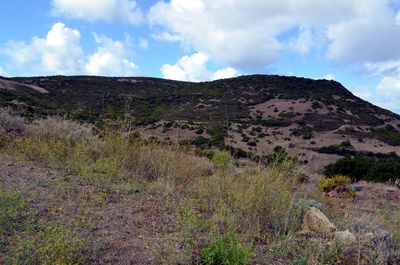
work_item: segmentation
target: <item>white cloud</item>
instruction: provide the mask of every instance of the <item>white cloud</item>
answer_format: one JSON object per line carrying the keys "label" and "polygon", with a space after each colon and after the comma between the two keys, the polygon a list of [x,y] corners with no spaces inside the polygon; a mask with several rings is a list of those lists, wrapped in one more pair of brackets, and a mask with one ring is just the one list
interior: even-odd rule
{"label": "white cloud", "polygon": [[207,67],[207,63],[210,57],[203,53],[199,52],[194,54],[190,56],[183,56],[175,65],[166,64],[162,66],[161,71],[164,78],[176,80],[187,81],[192,81],[196,82],[201,81],[206,81],[218,79],[234,77],[240,75],[237,71],[232,68],[228,68],[220,69],[215,72],[210,71]]}
{"label": "white cloud", "polygon": [[328,58],[339,61],[350,62],[362,62],[371,61],[376,62],[388,60],[395,58],[400,58],[400,50],[397,48],[400,47],[400,27],[396,24],[395,13],[389,6],[389,0],[365,0],[353,9],[356,11],[354,17],[333,24],[328,27],[327,35],[331,42],[332,42],[328,49]]}
{"label": "white cloud", "polygon": [[349,90],[356,96],[365,100],[371,100],[373,94],[367,86],[349,86]]}
{"label": "white cloud", "polygon": [[72,0],[53,0],[52,3],[53,8],[52,13],[55,16],[61,16],[74,19],[79,19],[93,22],[99,20],[107,21],[120,20],[135,24],[141,22],[143,18],[141,11],[137,7],[136,1],[132,0],[78,0],[80,1]]}
{"label": "white cloud", "polygon": [[390,8],[390,0],[336,0],[332,1],[320,0],[282,0],[278,1],[270,0],[254,0],[250,1],[234,0],[219,1],[209,0],[172,0],[168,2],[161,1],[152,7],[149,15],[150,23],[155,26],[160,26],[164,31],[155,35],[156,38],[171,41],[178,41],[187,49],[205,53],[218,62],[236,68],[256,72],[262,72],[268,69],[268,65],[278,60],[283,51],[293,51],[302,55],[311,52],[313,47],[322,45],[327,57],[332,60],[338,62],[363,63],[368,61],[377,62],[389,59],[400,59],[400,28],[397,24],[399,15]]}
{"label": "white cloud", "polygon": [[230,67],[222,69],[216,71],[213,76],[213,78],[214,80],[230,78],[235,77],[241,74],[236,71],[236,70]]}
{"label": "white cloud", "polygon": [[364,64],[363,71],[370,75],[374,76],[387,75],[395,74],[399,72],[400,74],[400,60],[396,61],[390,60],[391,61],[387,61],[378,63],[371,63],[369,62]]}
{"label": "white cloud", "polygon": [[31,43],[19,42],[9,42],[5,48],[0,49],[0,53],[7,55],[11,59],[10,68],[21,70],[24,75],[45,75],[60,74],[64,75],[79,74],[88,74],[122,76],[138,74],[139,68],[133,62],[129,60],[130,54],[128,44],[110,39],[104,36],[99,37],[95,34],[95,39],[98,46],[97,51],[93,54],[89,56],[85,56],[80,44],[80,40],[81,36],[79,30],[67,28],[63,23],[55,23],[45,38],[33,37]]}
{"label": "white cloud", "polygon": [[62,74],[72,74],[76,73],[81,63],[82,51],[79,43],[80,41],[80,32],[77,30],[67,28],[63,23],[55,23],[45,38],[33,37],[31,43],[28,44],[24,42],[10,42],[5,49],[2,49],[2,53],[8,55],[14,63],[17,68],[25,69],[33,74],[39,74],[39,72]]}
{"label": "white cloud", "polygon": [[398,75],[388,76],[383,78],[378,85],[376,89],[377,89],[378,99],[378,104],[382,106],[397,112],[400,113],[400,73],[396,74]]}
{"label": "white cloud", "polygon": [[182,40],[180,36],[175,34],[171,34],[167,32],[164,32],[160,34],[152,34],[151,36],[156,40],[172,42],[178,42]]}
{"label": "white cloud", "polygon": [[379,83],[376,87],[376,95],[373,99],[371,96],[371,100],[374,100],[376,104],[395,111],[400,113],[400,60],[395,61],[391,59],[390,61],[375,63],[365,63],[363,68],[364,72],[374,77],[380,77],[381,79]]}
{"label": "white cloud", "polygon": [[127,59],[129,56],[129,51],[124,43],[118,41],[114,41],[106,36],[99,36],[95,35],[96,42],[100,45],[95,53],[89,56],[88,61],[84,67],[85,72],[92,75],[103,75],[126,76],[132,76],[138,74],[140,68],[135,64]]}
{"label": "white cloud", "polygon": [[300,54],[305,54],[309,53],[314,44],[314,40],[313,39],[314,37],[311,29],[309,28],[302,28],[299,33],[298,37],[291,43],[289,44],[293,51],[294,51]]}
{"label": "white cloud", "polygon": [[334,80],[336,76],[333,74],[328,74],[322,79],[330,80]]}

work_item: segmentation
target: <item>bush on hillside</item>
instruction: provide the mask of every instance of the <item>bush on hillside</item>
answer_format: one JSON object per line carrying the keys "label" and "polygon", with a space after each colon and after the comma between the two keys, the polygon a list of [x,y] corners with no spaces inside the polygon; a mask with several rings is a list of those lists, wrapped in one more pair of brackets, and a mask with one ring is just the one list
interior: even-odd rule
{"label": "bush on hillside", "polygon": [[326,166],[324,172],[325,176],[332,177],[339,174],[349,176],[353,182],[361,180],[365,180],[379,182],[384,182],[390,180],[395,180],[400,174],[400,161],[397,159],[393,159],[381,158],[375,159],[364,156],[357,156],[353,157],[347,156],[346,157]]}
{"label": "bush on hillside", "polygon": [[338,193],[344,194],[347,197],[354,197],[355,193],[354,189],[350,188],[349,185],[351,184],[351,180],[349,177],[341,175],[335,175],[334,177],[325,179],[322,183],[319,184],[319,189],[324,192],[329,192],[334,190]]}

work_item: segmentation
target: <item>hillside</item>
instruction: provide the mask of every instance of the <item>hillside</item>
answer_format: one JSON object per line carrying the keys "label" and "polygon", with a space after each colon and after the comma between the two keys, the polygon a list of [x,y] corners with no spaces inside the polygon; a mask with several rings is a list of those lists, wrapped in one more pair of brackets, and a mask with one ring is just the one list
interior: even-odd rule
{"label": "hillside", "polygon": [[[385,264],[392,265],[400,263],[400,190],[393,182],[377,183],[363,181],[359,182],[342,175],[326,178],[287,156],[278,156],[267,164],[250,161],[242,163],[225,151],[216,151],[211,159],[184,145],[154,141],[108,127],[102,128],[57,117],[28,120],[6,108],[0,108],[0,264],[131,264],[146,265],[150,264],[255,265],[279,265]],[[349,184],[364,185],[361,190],[354,190]]]}
{"label": "hillside", "polygon": [[76,76],[61,76],[0,79],[0,106],[11,106],[27,117],[60,114],[73,119],[92,122],[99,125],[112,124],[118,121],[129,124],[143,135],[147,137],[155,136],[161,139],[186,140],[202,149],[228,148],[238,156],[255,156],[260,157],[270,155],[276,146],[282,146],[292,155],[318,169],[346,154],[361,154],[374,157],[393,152],[400,155],[400,116],[371,104],[355,96],[339,83],[334,81],[263,75],[253,75],[210,82],[194,83],[151,78],[119,78]]}

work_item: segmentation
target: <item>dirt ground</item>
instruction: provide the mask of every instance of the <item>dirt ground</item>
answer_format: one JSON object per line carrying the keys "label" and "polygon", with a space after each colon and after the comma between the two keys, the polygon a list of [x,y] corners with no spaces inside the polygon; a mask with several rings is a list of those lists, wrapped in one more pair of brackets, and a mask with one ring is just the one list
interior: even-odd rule
{"label": "dirt ground", "polygon": [[[167,241],[164,237],[173,238],[174,234],[173,211],[167,199],[155,192],[143,192],[144,188],[136,183],[129,185],[122,185],[116,188],[112,197],[105,197],[99,191],[95,191],[93,187],[80,183],[79,179],[68,175],[64,172],[46,167],[37,163],[29,162],[18,162],[0,154],[0,184],[3,189],[15,189],[28,199],[30,209],[39,212],[39,223],[53,222],[62,224],[66,227],[78,231],[82,237],[93,237],[93,246],[99,248],[99,255],[94,264],[159,264],[163,259],[161,250],[167,247]],[[0,265],[5,260],[0,254]],[[86,221],[86,225],[82,223],[83,217]]]}

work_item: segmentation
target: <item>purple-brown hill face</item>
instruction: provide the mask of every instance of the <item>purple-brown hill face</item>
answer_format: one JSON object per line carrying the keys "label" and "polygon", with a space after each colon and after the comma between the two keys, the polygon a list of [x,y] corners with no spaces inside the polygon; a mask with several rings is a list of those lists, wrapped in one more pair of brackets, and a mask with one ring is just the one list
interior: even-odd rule
{"label": "purple-brown hill face", "polygon": [[238,156],[256,155],[261,157],[271,154],[276,146],[282,146],[289,154],[309,163],[313,167],[319,169],[345,155],[388,156],[400,155],[400,116],[366,102],[355,96],[340,84],[334,81],[307,79],[303,78],[259,75],[253,75],[210,82],[196,83],[182,82],[152,78],[116,78],[85,76],[61,76],[0,79],[0,105],[12,107],[25,116],[30,117],[34,116],[61,115],[74,119],[94,123],[100,126],[121,122],[128,123],[143,136],[163,138],[186,142],[202,149],[228,148]]}

